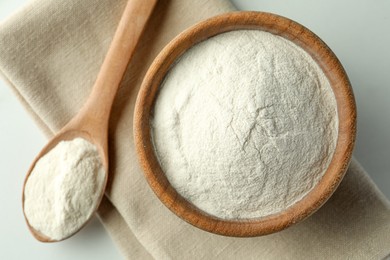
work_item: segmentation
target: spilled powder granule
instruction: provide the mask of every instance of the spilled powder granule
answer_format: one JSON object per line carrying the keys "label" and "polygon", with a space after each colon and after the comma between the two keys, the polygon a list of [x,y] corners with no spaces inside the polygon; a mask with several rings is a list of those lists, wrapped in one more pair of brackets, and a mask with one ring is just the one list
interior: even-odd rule
{"label": "spilled powder granule", "polygon": [[26,183],[24,194],[24,210],[26,218],[33,228],[49,238],[53,240],[60,240],[71,235],[84,225],[91,216],[98,205],[100,196],[104,187],[105,173],[97,148],[91,143],[81,138],[77,138],[70,141],[62,141],[37,162]]}
{"label": "spilled powder granule", "polygon": [[335,97],[326,77],[314,60],[303,49],[281,37],[257,30],[240,30],[221,34],[196,45],[184,54],[169,71],[162,85],[155,104],[154,115],[151,120],[153,141],[158,159],[171,185],[186,199],[205,212],[223,219],[238,219],[262,217],[280,212],[303,198],[319,181],[327,169],[335,150],[338,131],[338,122]]}

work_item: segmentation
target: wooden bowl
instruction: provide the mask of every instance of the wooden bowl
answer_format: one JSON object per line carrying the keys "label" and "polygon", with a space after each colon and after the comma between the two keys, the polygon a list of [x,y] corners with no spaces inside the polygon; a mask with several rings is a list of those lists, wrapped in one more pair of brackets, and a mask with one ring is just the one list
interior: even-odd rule
{"label": "wooden bowl", "polygon": [[[313,33],[301,25],[291,20],[274,14],[258,12],[235,12],[218,16],[197,24],[180,34],[165,47],[151,65],[145,77],[137,99],[134,118],[134,133],[136,148],[140,163],[150,187],[164,204],[177,215],[194,226],[213,233],[229,236],[246,237],[264,235],[282,230],[306,218],[322,206],[333,193],[341,181],[348,167],[354,145],[356,133],[356,111],[355,102],[351,86],[345,71],[335,55],[325,43]],[[160,166],[151,140],[150,119],[158,90],[167,72],[178,57],[195,44],[221,33],[241,29],[249,29],[266,31],[283,37],[295,43],[305,50],[319,65],[327,77],[335,95],[339,120],[338,137],[334,155],[328,168],[323,177],[319,182],[304,198],[280,213],[256,219],[240,220],[224,220],[210,215],[202,211],[183,198],[170,184]]]}

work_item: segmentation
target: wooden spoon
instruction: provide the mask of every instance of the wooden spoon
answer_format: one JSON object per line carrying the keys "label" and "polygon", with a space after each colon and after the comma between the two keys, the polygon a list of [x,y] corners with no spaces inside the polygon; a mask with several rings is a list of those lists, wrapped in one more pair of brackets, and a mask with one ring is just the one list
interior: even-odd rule
{"label": "wooden spoon", "polygon": [[[98,150],[106,173],[104,186],[100,192],[99,203],[103,196],[107,181],[108,165],[109,160],[108,155],[108,124],[112,105],[119,85],[129,62],[135,51],[137,44],[155,5],[158,0],[129,0],[120,21],[107,54],[101,68],[91,93],[85,104],[77,115],[67,123],[51,141],[46,145],[33,162],[27,174],[23,188],[23,196],[22,201],[24,210],[24,191],[26,183],[37,161],[57,145],[60,141],[71,140],[77,137],[83,138],[94,144]],[[64,240],[80,230],[81,228],[72,234],[60,240],[54,240],[46,236],[33,228],[25,217],[28,227],[36,239],[43,242],[54,242]]]}

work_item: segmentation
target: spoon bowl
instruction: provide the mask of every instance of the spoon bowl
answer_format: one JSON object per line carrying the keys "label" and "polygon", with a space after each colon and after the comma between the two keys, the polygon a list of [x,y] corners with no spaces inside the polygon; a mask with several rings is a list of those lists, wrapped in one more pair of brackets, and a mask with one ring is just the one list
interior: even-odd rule
{"label": "spoon bowl", "polygon": [[[104,182],[103,187],[106,187],[107,182],[108,178],[108,157],[107,150],[104,145],[99,142],[102,140],[97,140],[92,137],[88,132],[76,130],[68,130],[58,134],[52,139],[47,144],[41,151],[31,165],[25,178],[23,189],[24,190],[29,177],[35,166],[38,161],[55,147],[57,146],[59,142],[66,141],[70,141],[76,138],[82,138],[95,145],[99,153],[100,159],[104,168],[105,174]],[[30,231],[36,239],[42,242],[58,242],[66,239],[73,235],[83,228],[87,224],[88,220],[74,233],[69,236],[64,237],[60,240],[56,240],[46,236],[34,228],[29,222],[26,216],[25,217],[26,222]],[[99,202],[102,200],[104,193],[104,189],[102,189],[98,197]],[[22,200],[22,205],[24,210],[25,195],[23,191]],[[92,210],[96,211],[100,203],[97,202],[96,208]]]}
{"label": "spoon bowl", "polygon": [[[189,223],[199,228],[216,234],[239,237],[249,237],[269,234],[279,231],[303,220],[315,212],[329,199],[340,183],[348,167],[352,154],[356,133],[356,107],[351,85],[343,68],[336,56],[324,42],[313,33],[303,26],[289,19],[274,14],[258,12],[235,12],[215,17],[200,23],[183,32],[173,40],[164,48],[153,62],[146,75],[137,98],[134,117],[134,136],[137,153],[143,171],[150,186],[160,200],[174,213]],[[227,220],[215,217],[201,210],[182,197],[172,186],[165,175],[159,163],[152,140],[150,120],[158,92],[166,74],[184,52],[196,44],[209,38],[222,33],[235,30],[249,30],[265,31],[283,37],[299,46],[309,54],[322,70],[326,76],[335,95],[339,124],[336,148],[328,168],[319,182],[307,195],[293,205],[278,213],[263,217],[240,220]]]}

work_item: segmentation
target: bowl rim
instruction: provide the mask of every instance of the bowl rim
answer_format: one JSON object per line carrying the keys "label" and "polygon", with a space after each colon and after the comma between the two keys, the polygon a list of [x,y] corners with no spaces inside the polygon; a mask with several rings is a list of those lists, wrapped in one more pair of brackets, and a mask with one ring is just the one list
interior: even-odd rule
{"label": "bowl rim", "polygon": [[[160,52],[151,65],[145,76],[138,94],[135,106],[133,127],[136,151],[140,165],[151,188],[164,205],[185,221],[201,229],[220,235],[239,237],[250,237],[269,234],[282,230],[308,217],[321,207],[330,197],[339,185],[349,165],[356,137],[356,106],[351,84],[345,71],[335,54],[331,50],[322,40],[307,28],[292,20],[275,14],[264,12],[239,11],[227,13],[210,18],[197,24],[182,32],[176,37]],[[208,38],[224,32],[236,30],[248,30],[246,29],[262,30],[281,36],[293,42],[307,52],[317,63],[323,71],[328,79],[335,95],[339,122],[338,135],[335,151],[330,164],[323,177],[313,189],[298,202],[279,213],[255,219],[239,220],[224,220],[208,214],[197,208],[182,197],[170,184],[160,166],[154,148],[150,128],[150,118],[160,85],[172,64],[190,47]]]}

